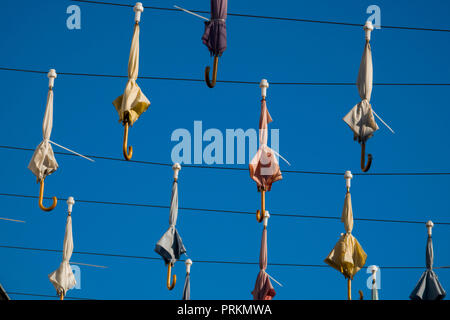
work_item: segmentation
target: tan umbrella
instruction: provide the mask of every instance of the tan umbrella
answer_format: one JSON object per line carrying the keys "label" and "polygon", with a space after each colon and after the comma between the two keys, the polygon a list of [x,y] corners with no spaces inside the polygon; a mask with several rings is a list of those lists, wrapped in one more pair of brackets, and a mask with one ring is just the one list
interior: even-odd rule
{"label": "tan umbrella", "polygon": [[74,244],[73,246],[72,223],[71,213],[72,211],[72,207],[75,202],[73,197],[69,197],[67,201],[68,207],[68,214],[67,218],[65,234],[63,246],[63,258],[61,263],[58,269],[53,272],[48,276],[50,281],[54,286],[62,301],[68,290],[72,289],[76,285],[76,281],[73,273],[69,263],[71,257],[73,252]]}
{"label": "tan umbrella", "polygon": [[371,106],[370,101],[373,84],[373,74],[372,55],[370,43],[370,35],[373,28],[372,22],[367,21],[364,27],[366,41],[356,84],[358,88],[359,94],[362,100],[356,105],[350,111],[343,119],[353,131],[354,135],[354,140],[357,140],[361,145],[361,169],[366,173],[370,168],[372,160],[372,155],[369,153],[367,164],[365,164],[365,144],[368,139],[373,136],[374,132],[379,129],[374,117],[374,113]]}
{"label": "tan umbrella", "polygon": [[128,65],[128,81],[123,95],[119,96],[113,103],[119,115],[119,121],[123,123],[124,127],[123,153],[126,160],[131,160],[133,149],[131,145],[127,152],[128,134],[128,127],[133,125],[141,115],[141,114],[147,110],[150,104],[149,100],[145,96],[136,82],[138,77],[139,63],[139,40],[140,28],[139,24],[141,15],[144,9],[141,2],[137,2],[134,7],[135,17],[135,24],[131,47]]}
{"label": "tan umbrella", "polygon": [[350,171],[346,171],[345,175],[347,190],[341,220],[344,224],[346,232],[345,234],[341,234],[341,236],[337,243],[325,260],[326,263],[337,270],[342,273],[347,280],[348,288],[348,300],[351,300],[351,281],[357,272],[364,266],[367,256],[366,254],[357,240],[351,233],[353,228],[353,216],[350,191],[350,180],[352,179],[352,175]]}
{"label": "tan umbrella", "polygon": [[258,222],[262,222],[263,220],[265,209],[265,192],[270,191],[273,183],[282,179],[282,176],[278,162],[275,156],[276,152],[268,147],[268,125],[272,120],[266,105],[266,93],[269,85],[266,79],[263,79],[260,84],[262,96],[261,105],[261,111],[259,123],[259,148],[249,165],[250,176],[257,184],[258,191],[261,192],[261,211],[257,210],[257,218]]}
{"label": "tan umbrella", "polygon": [[53,123],[53,92],[54,80],[57,76],[55,70],[51,69],[48,74],[49,82],[49,87],[47,99],[46,109],[43,121],[43,139],[36,149],[28,166],[29,169],[34,173],[37,178],[37,182],[40,183],[39,206],[43,211],[51,211],[57,206],[57,198],[53,196],[53,204],[49,207],[44,207],[43,203],[44,181],[46,177],[54,172],[58,169],[58,164],[55,158],[53,150],[50,141]]}

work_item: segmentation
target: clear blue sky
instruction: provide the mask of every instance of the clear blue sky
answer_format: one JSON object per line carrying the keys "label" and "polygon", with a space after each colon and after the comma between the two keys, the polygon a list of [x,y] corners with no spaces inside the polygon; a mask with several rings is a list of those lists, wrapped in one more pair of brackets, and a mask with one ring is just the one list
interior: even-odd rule
{"label": "clear blue sky", "polygon": [[[133,26],[132,8],[81,4],[81,30],[66,29],[66,8],[74,2],[50,0],[17,2],[6,0],[0,2],[1,63],[4,67],[86,73],[126,74]],[[219,79],[279,82],[352,82],[356,79],[364,43],[363,29],[356,27],[228,17],[228,48],[219,62]],[[280,152],[293,166],[281,165],[284,170],[359,172],[360,149],[342,118],[360,99],[356,86],[272,86],[268,90],[268,107],[274,120],[270,128],[280,128]],[[171,134],[177,127],[192,130],[194,120],[202,120],[204,129],[257,128],[260,109],[260,88],[255,85],[218,84],[211,90],[203,83],[148,80],[137,80],[152,104],[129,132],[135,159],[171,163]],[[448,87],[374,86],[371,102],[374,108],[397,131],[394,136],[383,125],[366,146],[374,156],[371,172],[394,172],[449,171],[448,118]],[[55,83],[53,140],[80,152],[121,158],[123,127],[111,102],[123,92],[127,79],[59,76]],[[45,195],[79,199],[168,205],[171,198],[172,168],[99,160],[94,163],[79,158],[56,155],[60,169],[46,179]],[[153,247],[168,227],[168,209],[159,209],[76,203],[73,210],[74,250],[157,257]],[[449,221],[449,176],[355,176],[352,182],[353,216],[361,218]],[[140,75],[202,78],[205,66],[213,62],[202,42],[203,21],[187,14],[146,9],[141,18]],[[391,25],[447,28],[450,3],[443,1],[230,1],[228,12],[365,23],[367,6],[375,3],[381,8],[382,24]],[[372,32],[374,82],[449,82],[450,33],[383,29]],[[181,299],[186,266],[180,261],[173,268],[179,279],[173,292],[165,289],[166,269],[162,260],[158,261],[79,255],[73,254],[72,261],[108,266],[104,269],[81,266],[81,290],[71,290],[67,296],[100,299]],[[262,225],[251,215],[180,211],[177,225],[191,260],[258,261]],[[2,106],[1,144],[33,148],[39,144],[48,83],[46,75],[0,71]],[[275,216],[269,220],[269,263],[321,264],[345,228],[339,220],[304,219]],[[180,173],[180,206],[255,211],[261,200],[247,171],[183,168]],[[285,174],[267,195],[267,209],[274,213],[340,216],[345,196],[344,176]],[[353,232],[368,255],[366,265],[395,266],[425,266],[426,225],[355,221]],[[39,210],[37,200],[0,197],[1,217],[26,220],[26,224],[0,221],[0,245],[62,249],[67,206],[62,200],[51,214]],[[61,262],[61,254],[0,248],[0,282],[7,291],[55,295],[54,289],[47,277]],[[259,267],[255,265],[207,264],[193,262],[191,280],[191,299],[250,299]],[[346,299],[346,280],[335,269],[269,266],[267,272],[285,286],[275,286],[277,299]],[[2,150],[0,193],[39,194],[35,177],[27,168],[32,152]],[[381,299],[407,299],[423,270],[381,270]],[[433,232],[435,266],[450,265],[449,226],[436,225]],[[209,10],[209,1],[153,1],[143,1],[144,5],[170,7],[174,4],[194,9]],[[353,298],[361,288],[368,297],[365,269],[358,273],[353,284]],[[443,287],[450,291],[450,270],[436,270]]]}

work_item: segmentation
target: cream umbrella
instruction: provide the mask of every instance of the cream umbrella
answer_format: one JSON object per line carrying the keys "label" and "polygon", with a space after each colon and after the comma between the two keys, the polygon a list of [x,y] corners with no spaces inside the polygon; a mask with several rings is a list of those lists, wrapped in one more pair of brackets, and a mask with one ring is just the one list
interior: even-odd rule
{"label": "cream umbrella", "polygon": [[145,96],[136,82],[138,77],[139,65],[139,40],[140,28],[139,24],[142,13],[144,9],[141,2],[137,2],[134,7],[135,17],[135,24],[128,64],[128,81],[126,85],[124,93],[113,101],[113,103],[119,115],[119,122],[123,122],[124,128],[123,153],[126,160],[130,160],[132,157],[133,149],[131,145],[127,152],[128,134],[128,128],[134,124],[141,115],[144,112],[149,108],[150,103],[146,96]]}
{"label": "cream umbrella", "polygon": [[372,160],[372,155],[369,153],[367,164],[365,164],[365,144],[368,139],[373,136],[374,132],[379,129],[374,117],[373,111],[370,102],[371,95],[373,84],[373,74],[372,55],[370,43],[370,36],[373,29],[372,23],[368,21],[364,27],[366,41],[356,84],[358,88],[359,94],[362,100],[356,105],[350,111],[343,119],[353,131],[354,135],[354,140],[357,140],[361,145],[361,169],[366,173],[370,168]]}
{"label": "cream umbrella", "polygon": [[76,285],[76,281],[73,273],[69,263],[71,257],[73,252],[74,244],[73,246],[72,223],[71,213],[72,211],[72,207],[75,202],[73,197],[69,197],[67,201],[68,207],[68,214],[67,218],[65,234],[63,246],[63,258],[61,263],[58,269],[57,269],[48,276],[50,281],[55,288],[62,301],[68,290],[72,289]]}
{"label": "cream umbrella", "polygon": [[341,236],[337,243],[325,260],[326,263],[337,270],[342,273],[347,280],[348,290],[348,300],[351,300],[351,281],[359,270],[364,266],[367,256],[366,254],[357,240],[351,233],[353,228],[353,216],[350,191],[350,180],[352,179],[352,175],[350,171],[346,171],[345,175],[347,190],[341,220],[344,224],[346,232],[345,234],[341,234]]}

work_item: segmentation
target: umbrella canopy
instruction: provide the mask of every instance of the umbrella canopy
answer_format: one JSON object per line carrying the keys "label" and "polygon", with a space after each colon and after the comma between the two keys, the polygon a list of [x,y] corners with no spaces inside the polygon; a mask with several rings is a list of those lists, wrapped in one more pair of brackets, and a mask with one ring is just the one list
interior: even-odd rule
{"label": "umbrella canopy", "polygon": [[50,281],[54,286],[58,294],[62,299],[66,294],[68,290],[73,288],[76,284],[75,278],[71,268],[69,262],[72,255],[74,244],[73,246],[72,224],[71,211],[71,207],[74,203],[73,197],[69,197],[67,201],[69,205],[69,212],[67,218],[64,241],[63,246],[63,256],[62,261],[58,269],[53,272],[48,276]]}
{"label": "umbrella canopy", "polygon": [[42,126],[43,130],[43,140],[37,147],[32,157],[28,167],[36,176],[38,181],[44,180],[49,175],[56,171],[58,168],[58,164],[55,158],[53,150],[50,142],[50,138],[52,130],[53,122],[53,88],[54,80],[57,76],[55,70],[52,68],[48,74],[50,80],[45,113]]}
{"label": "umbrella canopy", "polygon": [[136,82],[138,77],[139,65],[139,40],[140,28],[139,24],[140,18],[140,14],[143,10],[142,4],[137,3],[134,9],[136,13],[135,23],[128,65],[128,80],[123,95],[119,96],[113,103],[119,115],[119,121],[124,123],[127,122],[132,126],[136,120],[140,117],[142,113],[146,111],[150,104],[149,100],[145,96]]}
{"label": "umbrella canopy", "polygon": [[282,179],[282,175],[280,169],[279,164],[275,156],[275,152],[267,146],[268,138],[268,124],[273,121],[266,106],[266,101],[264,97],[261,102],[261,112],[259,124],[259,149],[249,164],[250,174],[251,178],[257,183],[258,190],[270,191],[271,189],[272,183]]}
{"label": "umbrella canopy", "polygon": [[363,54],[361,61],[356,85],[357,85],[360,97],[362,101],[355,105],[347,115],[343,119],[354,133],[354,140],[356,140],[360,143],[365,143],[373,134],[379,128],[375,121],[370,101],[373,84],[373,74],[372,55],[370,43],[370,31],[374,29],[371,23],[365,25],[366,33],[366,41]]}
{"label": "umbrella canopy", "polygon": [[227,17],[227,4],[228,0],[211,0],[211,16],[210,20],[205,22],[205,29],[204,33],[202,37],[202,41],[208,48],[212,56],[221,56],[227,47],[226,19]]}
{"label": "umbrella canopy", "polygon": [[[351,200],[351,194],[347,190],[341,220],[344,224],[346,232],[345,234],[341,234],[341,236],[337,243],[325,260],[326,263],[343,274],[346,279],[353,280],[354,275],[364,266],[367,256],[366,254],[357,240],[351,233],[353,228],[353,216]],[[349,190],[349,184],[347,189]]]}
{"label": "umbrella canopy", "polygon": [[431,232],[432,223],[430,224],[431,220],[427,225],[427,227],[431,225],[427,241],[426,254],[426,266],[427,270],[423,273],[416,286],[410,295],[410,299],[415,300],[440,300],[445,299],[446,293],[439,281],[438,277],[432,269],[433,267],[434,254],[433,253],[433,245],[432,241]]}
{"label": "umbrella canopy", "polygon": [[[170,207],[169,224],[169,228],[160,239],[157,243],[155,247],[155,251],[163,258],[166,264],[173,264],[179,259],[182,254],[186,253],[186,250],[184,246],[181,238],[176,228],[176,224],[178,215],[178,193],[177,178],[175,178],[173,183],[172,190],[171,202]],[[176,167],[178,166],[174,165],[174,171],[180,166]],[[178,174],[176,171],[176,175]]]}
{"label": "umbrella canopy", "polygon": [[[264,227],[261,240],[260,256],[259,261],[260,271],[257,277],[254,289],[252,292],[253,298],[255,300],[272,300],[276,293],[272,285],[269,277],[266,272],[267,264],[267,229],[265,225]],[[265,214],[268,214],[267,210]]]}

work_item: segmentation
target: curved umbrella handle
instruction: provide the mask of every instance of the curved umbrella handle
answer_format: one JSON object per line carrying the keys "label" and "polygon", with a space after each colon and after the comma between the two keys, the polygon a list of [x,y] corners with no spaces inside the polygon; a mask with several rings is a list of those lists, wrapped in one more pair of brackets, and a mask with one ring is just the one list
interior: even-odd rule
{"label": "curved umbrella handle", "polygon": [[217,54],[214,58],[213,70],[213,74],[212,83],[210,80],[209,75],[210,67],[208,66],[206,67],[205,72],[205,80],[209,88],[214,88],[217,78],[218,61],[218,57]]}
{"label": "curved umbrella handle", "polygon": [[124,130],[123,149],[123,154],[125,159],[129,161],[132,158],[133,150],[132,146],[129,146],[127,151],[128,135],[128,130],[129,124],[127,120],[124,124]]}
{"label": "curved umbrella handle", "polygon": [[51,206],[49,207],[44,207],[43,202],[44,184],[44,179],[42,179],[38,182],[40,182],[40,186],[39,201],[39,206],[41,210],[49,212],[55,208],[57,204],[57,198],[55,197],[52,198],[53,202]]}
{"label": "curved umbrella handle", "polygon": [[168,290],[172,290],[175,286],[176,282],[176,275],[173,275],[172,278],[172,284],[170,283],[172,263],[169,263],[168,265],[167,282],[167,286]]}
{"label": "curved umbrella handle", "polygon": [[365,164],[365,142],[362,142],[361,145],[361,168],[363,172],[367,172],[370,168],[372,161],[373,158],[371,154],[368,154],[368,157],[367,164]]}
{"label": "curved umbrella handle", "polygon": [[359,294],[360,298],[359,300],[364,300],[363,294],[362,290],[359,290]]}
{"label": "curved umbrella handle", "polygon": [[259,210],[257,210],[256,214],[256,218],[259,223],[261,223],[263,221],[265,213],[265,191],[263,190],[261,190],[261,211]]}

